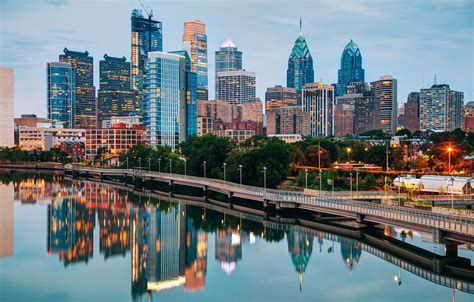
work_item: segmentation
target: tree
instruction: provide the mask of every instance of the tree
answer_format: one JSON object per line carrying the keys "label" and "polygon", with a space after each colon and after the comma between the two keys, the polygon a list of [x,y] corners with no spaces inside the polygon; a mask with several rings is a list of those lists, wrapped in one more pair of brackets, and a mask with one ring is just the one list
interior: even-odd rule
{"label": "tree", "polygon": [[408,138],[411,138],[412,137],[412,133],[407,129],[401,129],[396,132],[396,136],[404,136]]}
{"label": "tree", "polygon": [[319,158],[321,162],[321,167],[329,167],[330,165],[330,159],[327,150],[321,147],[320,149],[318,145],[311,145],[306,149],[305,160],[305,165],[309,166],[318,167],[319,167]]}

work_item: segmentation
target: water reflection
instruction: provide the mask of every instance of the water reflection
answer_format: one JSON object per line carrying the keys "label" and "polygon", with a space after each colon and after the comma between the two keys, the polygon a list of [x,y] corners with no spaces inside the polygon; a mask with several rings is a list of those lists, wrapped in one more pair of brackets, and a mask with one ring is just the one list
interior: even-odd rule
{"label": "water reflection", "polygon": [[[451,279],[441,280],[437,274],[433,277],[419,268],[359,241],[319,231],[284,225],[278,228],[266,225],[257,217],[219,211],[178,203],[141,197],[100,183],[66,180],[58,176],[38,177],[15,181],[7,185],[0,185],[0,234],[1,238],[0,257],[13,256],[13,198],[24,203],[47,203],[47,255],[56,255],[66,268],[73,264],[88,263],[94,255],[94,230],[98,224],[99,251],[105,261],[112,257],[131,257],[130,285],[132,298],[152,297],[158,293],[179,287],[188,292],[202,291],[206,286],[208,267],[209,235],[214,241],[214,259],[225,273],[230,276],[239,266],[247,245],[255,244],[261,238],[268,242],[283,242],[285,235],[290,260],[296,272],[294,281],[302,292],[303,278],[310,264],[314,245],[319,252],[335,253],[334,242],[340,242],[340,256],[350,273],[360,265],[363,251],[395,264],[436,283],[458,289],[459,284]],[[411,230],[397,230],[392,227],[386,227],[383,231],[386,236],[414,238]],[[401,286],[401,268],[393,278]],[[467,282],[467,292],[474,291],[471,284]],[[322,248],[328,241],[332,246]]]}

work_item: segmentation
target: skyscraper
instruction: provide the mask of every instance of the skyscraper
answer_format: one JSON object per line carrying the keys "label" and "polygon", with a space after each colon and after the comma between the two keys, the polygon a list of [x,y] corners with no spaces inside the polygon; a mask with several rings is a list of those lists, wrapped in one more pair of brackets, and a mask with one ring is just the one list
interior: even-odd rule
{"label": "skyscraper", "polygon": [[162,40],[163,40],[162,33],[162,22],[151,19],[153,18],[152,12],[148,13],[148,18],[144,17],[141,10],[133,9],[131,16],[131,41],[132,89],[138,92],[140,111],[143,98],[143,91],[146,73],[145,67],[149,52],[159,51],[163,51]]}
{"label": "skyscraper", "polygon": [[148,54],[146,88],[143,116],[144,114],[144,124],[147,129],[147,136],[148,142],[151,146],[166,145],[175,150],[181,142],[185,141],[186,135],[186,58],[180,55],[162,52],[152,52]]}
{"label": "skyscraper", "polygon": [[420,94],[420,130],[423,131],[431,130],[446,131],[452,131],[457,128],[461,128],[463,123],[463,112],[464,96],[463,92],[451,90],[449,84],[433,84],[431,88],[421,89]]}
{"label": "skyscraper", "polygon": [[72,67],[74,71],[75,89],[75,106],[74,110],[75,117],[73,126],[76,128],[92,128],[96,127],[96,105],[95,88],[93,80],[93,57],[90,57],[88,51],[82,52],[71,51],[65,48],[63,54],[59,56],[59,61],[62,63],[69,63]]}
{"label": "skyscraper", "polygon": [[412,133],[420,129],[420,92],[411,92],[408,96],[404,108],[404,113],[403,126]]}
{"label": "skyscraper", "polygon": [[334,135],[334,90],[333,86],[318,82],[316,83],[308,83],[303,86],[302,95],[302,107],[304,112],[310,112],[310,120],[311,130],[310,132],[311,136],[318,136],[322,137]]}
{"label": "skyscraper", "polygon": [[364,82],[365,79],[364,74],[364,70],[362,67],[362,57],[359,48],[355,42],[351,39],[349,43],[345,47],[342,54],[341,59],[341,66],[338,72],[338,83],[336,89],[336,96],[342,95],[346,93],[346,87],[349,83],[354,82]]}
{"label": "skyscraper", "polygon": [[240,71],[235,71],[217,72],[217,79],[218,87],[216,99],[220,100],[224,100],[232,104],[242,104],[249,101],[255,99],[256,95],[256,76],[254,72],[250,72],[244,70]]}
{"label": "skyscraper", "polygon": [[14,73],[12,68],[8,68],[0,67],[0,147],[14,147]]}
{"label": "skyscraper", "polygon": [[197,96],[198,100],[208,100],[208,69],[207,46],[207,36],[205,32],[205,24],[199,20],[192,20],[188,21],[185,21],[184,25],[183,44],[183,49],[187,51],[191,61],[191,71],[197,73]]}
{"label": "skyscraper", "polygon": [[74,128],[75,122],[75,82],[74,71],[72,65],[68,63],[48,62],[47,65],[47,111],[48,119],[52,120],[54,124],[59,124],[66,128]]}
{"label": "skyscraper", "polygon": [[395,134],[397,125],[397,115],[398,111],[397,94],[397,80],[390,75],[384,75],[378,80],[370,83],[371,89],[374,93],[375,97],[379,98],[380,106],[380,123],[381,129],[387,133]]}
{"label": "skyscraper", "polygon": [[293,105],[297,105],[299,101],[298,96],[296,89],[292,88],[283,87],[279,85],[267,88],[265,93],[266,111],[267,111],[279,108]]}
{"label": "skyscraper", "polygon": [[307,44],[305,39],[303,36],[301,28],[301,18],[300,20],[300,30],[288,60],[287,81],[287,87],[294,88],[299,92],[301,92],[302,86],[307,83],[313,83],[314,79],[313,60]]}
{"label": "skyscraper", "polygon": [[215,61],[216,83],[216,99],[218,99],[217,96],[219,90],[217,78],[217,74],[221,72],[232,71],[238,71],[242,70],[242,52],[238,50],[237,46],[233,42],[231,39],[226,39],[220,47],[218,51],[215,52]]}
{"label": "skyscraper", "polygon": [[130,63],[126,61],[125,57],[119,58],[111,57],[105,54],[104,59],[100,61],[100,88],[98,92],[98,107],[99,127],[101,127],[101,122],[106,119],[109,119],[113,116],[124,116],[138,114],[138,98],[136,92],[132,91],[130,87]]}

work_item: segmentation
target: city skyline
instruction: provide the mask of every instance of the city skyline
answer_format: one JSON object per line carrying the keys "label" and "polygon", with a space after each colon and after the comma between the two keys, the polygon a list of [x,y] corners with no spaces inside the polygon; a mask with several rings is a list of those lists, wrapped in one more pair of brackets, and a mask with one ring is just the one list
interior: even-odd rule
{"label": "city skyline", "polygon": [[[303,32],[316,65],[315,81],[322,79],[325,84],[336,83],[340,56],[346,44],[352,39],[357,42],[363,54],[367,82],[374,81],[384,74],[391,74],[398,79],[398,104],[405,102],[409,92],[431,87],[436,72],[438,76],[438,83],[447,83],[455,90],[465,92],[465,102],[472,100],[472,72],[458,72],[473,60],[472,29],[469,19],[474,7],[468,0],[454,3],[439,1],[429,6],[424,3],[388,3],[379,4],[369,1],[340,5],[325,2],[319,3],[317,8],[324,16],[316,18],[312,16],[308,1],[294,7],[292,16],[272,14],[272,10],[287,11],[285,2],[272,8],[252,1],[255,11],[237,7],[237,12],[231,16],[223,13],[231,6],[230,2],[217,5],[206,2],[199,4],[200,10],[195,10],[198,4],[190,3],[185,6],[168,2],[147,1],[147,5],[154,9],[154,19],[163,22],[163,51],[180,49],[184,20],[200,19],[205,23],[208,37],[208,62],[214,62],[214,53],[225,39],[231,38],[245,54],[245,68],[257,73],[257,96],[263,100],[266,88],[286,82],[287,59],[298,33],[298,22],[301,15],[304,23]],[[139,3],[120,1],[111,8],[107,1],[96,4],[93,11],[86,3],[79,1],[48,1],[37,3],[24,2],[18,3],[9,0],[1,2],[2,11],[9,11],[8,15],[2,15],[1,41],[5,45],[0,65],[15,67],[15,116],[25,113],[36,113],[40,116],[46,116],[46,88],[45,63],[57,60],[57,55],[65,47],[79,51],[88,51],[98,63],[104,53],[130,60],[130,13],[133,8],[140,8]],[[102,29],[92,22],[74,28],[86,8],[92,20],[104,15],[105,10],[110,17],[107,28]],[[24,28],[22,20],[33,20],[44,11],[48,15],[60,16],[53,20],[46,20],[34,28]],[[209,95],[214,95],[214,64],[209,64]],[[350,27],[330,21],[343,15]],[[94,64],[94,86],[98,86],[98,64]],[[256,18],[252,16],[264,8],[271,12]],[[236,21],[241,18],[249,21],[244,24]]]}

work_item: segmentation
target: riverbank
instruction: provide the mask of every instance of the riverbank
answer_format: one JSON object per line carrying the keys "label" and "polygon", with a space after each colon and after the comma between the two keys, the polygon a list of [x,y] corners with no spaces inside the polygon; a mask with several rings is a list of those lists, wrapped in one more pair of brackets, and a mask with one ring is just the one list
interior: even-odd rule
{"label": "riverbank", "polygon": [[60,163],[48,162],[24,162],[20,163],[0,163],[0,169],[19,170],[36,170],[57,171],[64,171],[64,165]]}

